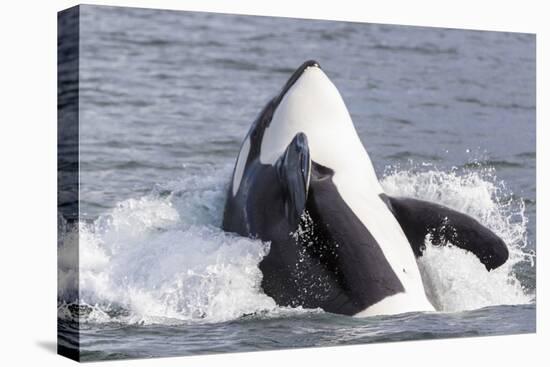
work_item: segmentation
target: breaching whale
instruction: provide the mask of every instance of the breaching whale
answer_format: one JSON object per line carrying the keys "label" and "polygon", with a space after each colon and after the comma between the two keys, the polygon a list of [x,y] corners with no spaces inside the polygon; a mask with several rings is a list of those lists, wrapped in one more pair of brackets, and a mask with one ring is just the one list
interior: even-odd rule
{"label": "breaching whale", "polygon": [[507,246],[499,237],[471,217],[440,205],[414,199],[391,197],[385,194],[378,180],[368,154],[360,140],[341,95],[316,61],[306,61],[292,75],[278,95],[269,101],[252,125],[241,146],[227,194],[222,227],[226,231],[270,242],[270,249],[259,265],[263,275],[261,286],[264,292],[282,306],[317,308],[333,313],[361,316],[435,310],[426,295],[415,257],[421,256],[426,235],[431,235],[433,244],[451,243],[475,254],[488,270],[498,267],[508,259]]}

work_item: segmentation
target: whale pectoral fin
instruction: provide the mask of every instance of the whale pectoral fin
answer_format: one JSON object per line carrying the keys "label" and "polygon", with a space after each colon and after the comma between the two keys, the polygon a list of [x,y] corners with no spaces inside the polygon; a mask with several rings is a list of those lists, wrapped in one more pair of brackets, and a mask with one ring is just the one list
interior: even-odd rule
{"label": "whale pectoral fin", "polygon": [[301,216],[304,211],[306,203],[309,187],[311,172],[311,162],[309,148],[306,135],[302,133],[297,133],[283,154],[276,163],[279,182],[282,187],[283,202],[284,202],[286,214],[292,230],[297,229]]}
{"label": "whale pectoral fin", "polygon": [[393,213],[403,230],[411,245],[416,256],[421,256],[424,249],[424,242],[426,235],[431,234],[431,241],[435,246],[450,243],[458,247],[469,251],[476,255],[489,271],[505,263],[509,255],[506,243],[492,231],[470,216],[441,205],[411,198],[396,198],[382,194],[381,196]]}

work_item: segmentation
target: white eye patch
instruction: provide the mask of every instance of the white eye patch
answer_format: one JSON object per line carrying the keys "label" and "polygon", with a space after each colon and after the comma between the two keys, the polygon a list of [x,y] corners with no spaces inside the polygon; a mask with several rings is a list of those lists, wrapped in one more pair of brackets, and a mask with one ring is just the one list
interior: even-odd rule
{"label": "white eye patch", "polygon": [[237,161],[234,172],[232,186],[232,191],[234,197],[237,194],[242,178],[250,150],[250,137],[247,137],[243,143]]}

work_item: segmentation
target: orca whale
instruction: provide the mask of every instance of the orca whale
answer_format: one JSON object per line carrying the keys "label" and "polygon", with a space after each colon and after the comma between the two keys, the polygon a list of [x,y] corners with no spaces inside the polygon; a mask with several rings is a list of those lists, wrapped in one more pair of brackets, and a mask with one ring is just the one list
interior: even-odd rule
{"label": "orca whale", "polygon": [[270,249],[259,265],[263,275],[261,288],[281,306],[316,308],[338,314],[364,316],[435,310],[426,295],[415,256],[422,256],[425,237],[430,235],[434,244],[451,243],[475,254],[489,271],[501,265],[508,259],[507,246],[499,237],[471,217],[440,205],[414,199],[391,197],[385,194],[378,180],[368,154],[360,140],[341,95],[316,61],[310,60],[302,64],[292,75],[278,95],[268,102],[250,128],[240,148],[227,194],[222,225],[224,230],[271,243]]}

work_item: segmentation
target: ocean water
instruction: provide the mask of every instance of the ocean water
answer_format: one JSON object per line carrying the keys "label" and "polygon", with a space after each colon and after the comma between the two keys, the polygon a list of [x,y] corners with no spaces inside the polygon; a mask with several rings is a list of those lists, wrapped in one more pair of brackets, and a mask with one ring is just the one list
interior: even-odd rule
{"label": "ocean water", "polygon": [[[153,357],[453,337],[531,333],[536,329],[535,45],[534,35],[355,23],[89,6],[81,6],[79,79],[80,153],[80,222],[71,225],[60,216],[58,310],[61,348],[80,347],[82,360]],[[511,255],[506,265],[488,273],[475,256],[454,247],[429,247],[418,263],[428,296],[438,311],[358,319],[312,310],[280,307],[261,290],[259,264],[270,244],[222,232],[220,228],[226,190],[242,138],[265,103],[278,92],[295,68],[308,59],[316,59],[340,91],[386,192],[438,202],[469,214],[499,234],[508,244]],[[79,235],[79,275],[73,273],[71,261]]]}

